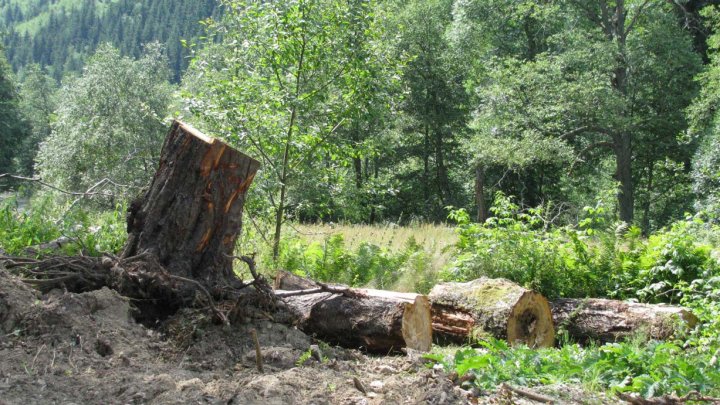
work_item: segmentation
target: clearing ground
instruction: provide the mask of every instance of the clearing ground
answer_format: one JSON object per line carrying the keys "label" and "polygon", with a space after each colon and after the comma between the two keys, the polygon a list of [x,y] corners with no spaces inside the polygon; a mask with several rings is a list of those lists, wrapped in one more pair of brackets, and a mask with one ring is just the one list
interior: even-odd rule
{"label": "clearing ground", "polygon": [[[429,368],[419,354],[371,357],[357,351],[331,347],[319,342],[290,326],[258,319],[230,327],[210,324],[202,312],[185,311],[151,328],[134,322],[132,304],[109,288],[78,294],[56,290],[43,296],[0,268],[0,404],[166,404],[189,403],[229,404],[433,404],[496,403],[534,403],[505,392],[485,396],[478,391],[466,391],[454,385],[449,376],[441,371]],[[550,386],[556,398],[561,390],[569,403],[589,403],[581,391]],[[257,371],[252,329],[256,329],[263,359],[263,372]]]}

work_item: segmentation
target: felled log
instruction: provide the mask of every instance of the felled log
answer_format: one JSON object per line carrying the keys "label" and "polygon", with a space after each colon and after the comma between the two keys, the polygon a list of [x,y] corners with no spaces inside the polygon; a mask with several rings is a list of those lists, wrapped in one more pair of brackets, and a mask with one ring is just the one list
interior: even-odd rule
{"label": "felled log", "polygon": [[514,345],[523,344],[532,347],[550,347],[554,345],[555,333],[549,303],[541,294],[524,288],[504,279],[481,278],[465,283],[445,283],[434,286],[429,295],[432,306],[432,327],[437,340],[461,343],[489,336],[505,340]]}
{"label": "felled log", "polygon": [[350,288],[343,286],[328,286],[281,271],[275,279],[276,292],[297,315],[299,329],[332,343],[351,348],[357,348],[377,353],[386,353],[406,348],[429,352],[432,343],[431,310],[427,296],[417,294],[368,289]]}
{"label": "felled log", "polygon": [[[74,241],[70,237],[62,236],[54,240],[36,245],[30,246],[24,249],[24,253],[27,255],[35,255],[43,252],[52,251],[57,251],[61,249]],[[0,250],[0,255],[2,252]]]}
{"label": "felled log", "polygon": [[260,165],[257,161],[241,153],[218,139],[211,138],[189,126],[176,121],[172,126],[163,146],[159,166],[148,190],[142,198],[133,202],[128,210],[127,227],[129,238],[121,257],[126,258],[148,253],[155,257],[170,274],[198,281],[207,286],[237,285],[237,280],[232,268],[232,256],[242,223],[242,214],[245,195]]}
{"label": "felled log", "polygon": [[642,335],[650,339],[665,340],[677,335],[685,328],[691,329],[698,323],[698,318],[686,309],[677,306],[644,304],[604,299],[561,299],[552,303],[552,311],[556,329],[567,331],[568,335],[572,340],[582,343],[593,341],[604,343],[622,340],[632,336]]}
{"label": "felled log", "polygon": [[304,332],[341,346],[366,350],[370,352],[383,353],[397,351],[405,347],[421,351],[428,351],[432,343],[431,314],[430,305],[427,297],[423,295],[364,289],[349,289],[347,294],[324,292],[294,296],[283,298],[288,306],[298,314],[298,327]]}

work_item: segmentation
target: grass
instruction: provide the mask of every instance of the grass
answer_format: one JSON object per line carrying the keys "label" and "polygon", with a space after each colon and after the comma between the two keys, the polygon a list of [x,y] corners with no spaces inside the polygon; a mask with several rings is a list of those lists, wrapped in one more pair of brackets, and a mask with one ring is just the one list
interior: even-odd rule
{"label": "grass", "polygon": [[336,224],[296,225],[292,227],[297,237],[307,244],[325,244],[331,237],[339,235],[343,238],[345,249],[349,252],[361,252],[364,245],[374,245],[391,255],[400,256],[407,252],[409,246],[414,245],[418,248],[418,253],[412,254],[405,259],[398,277],[391,285],[376,285],[372,283],[368,287],[389,289],[402,292],[423,292],[430,287],[429,282],[436,279],[452,259],[457,236],[454,229],[446,225],[424,224],[417,224],[403,227],[391,224],[379,225],[354,225]]}
{"label": "grass", "polygon": [[451,258],[451,249],[456,243],[458,239],[454,228],[446,225],[424,224],[412,224],[408,226],[398,226],[393,224],[375,225],[316,224],[298,224],[291,227],[298,237],[308,243],[316,242],[321,243],[333,235],[341,235],[345,242],[345,246],[350,250],[355,251],[364,243],[369,243],[384,248],[393,253],[398,253],[404,249],[412,238],[432,260],[432,268],[443,268]]}

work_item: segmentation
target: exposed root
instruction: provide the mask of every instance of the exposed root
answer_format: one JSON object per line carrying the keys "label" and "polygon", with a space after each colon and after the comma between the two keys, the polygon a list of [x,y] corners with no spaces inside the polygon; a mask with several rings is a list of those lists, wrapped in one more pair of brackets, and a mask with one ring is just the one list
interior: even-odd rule
{"label": "exposed root", "polygon": [[[138,300],[150,300],[152,304],[147,309],[162,308],[164,312],[171,313],[182,307],[207,307],[212,314],[215,320],[225,325],[230,325],[230,314],[238,310],[237,306],[251,303],[268,308],[275,308],[276,300],[268,283],[252,269],[255,280],[249,284],[238,283],[239,288],[210,289],[199,281],[169,273],[150,252],[144,252],[134,256],[122,258],[109,254],[97,257],[76,256],[72,257],[54,256],[35,258],[0,255],[0,263],[9,271],[20,277],[22,281],[33,286],[44,293],[57,289],[73,292],[85,292],[107,287],[114,289],[123,295]],[[254,294],[251,300],[243,299],[248,294],[240,291],[251,285],[259,294]],[[228,308],[224,305],[217,305],[217,301],[229,301],[235,303]],[[152,313],[149,318],[160,316]]]}

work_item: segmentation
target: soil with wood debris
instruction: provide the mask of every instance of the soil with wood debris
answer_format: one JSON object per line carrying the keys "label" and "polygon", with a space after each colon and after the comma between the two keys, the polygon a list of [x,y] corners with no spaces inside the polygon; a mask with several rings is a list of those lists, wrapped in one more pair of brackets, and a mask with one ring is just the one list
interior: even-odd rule
{"label": "soil with wood debris", "polygon": [[[132,302],[107,288],[78,294],[55,290],[43,296],[0,268],[0,404],[166,404],[189,403],[236,404],[393,404],[535,403],[526,398],[501,389],[492,394],[466,391],[457,386],[441,371],[430,368],[418,353],[401,356],[368,356],[358,351],[331,347],[308,336],[292,327],[267,320],[254,320],[230,327],[213,324],[202,311],[184,310],[161,324],[145,326],[135,322]],[[553,392],[559,403],[588,403],[588,396],[573,387],[549,387],[540,392]],[[258,370],[253,332],[255,329],[262,355],[262,372]]]}

